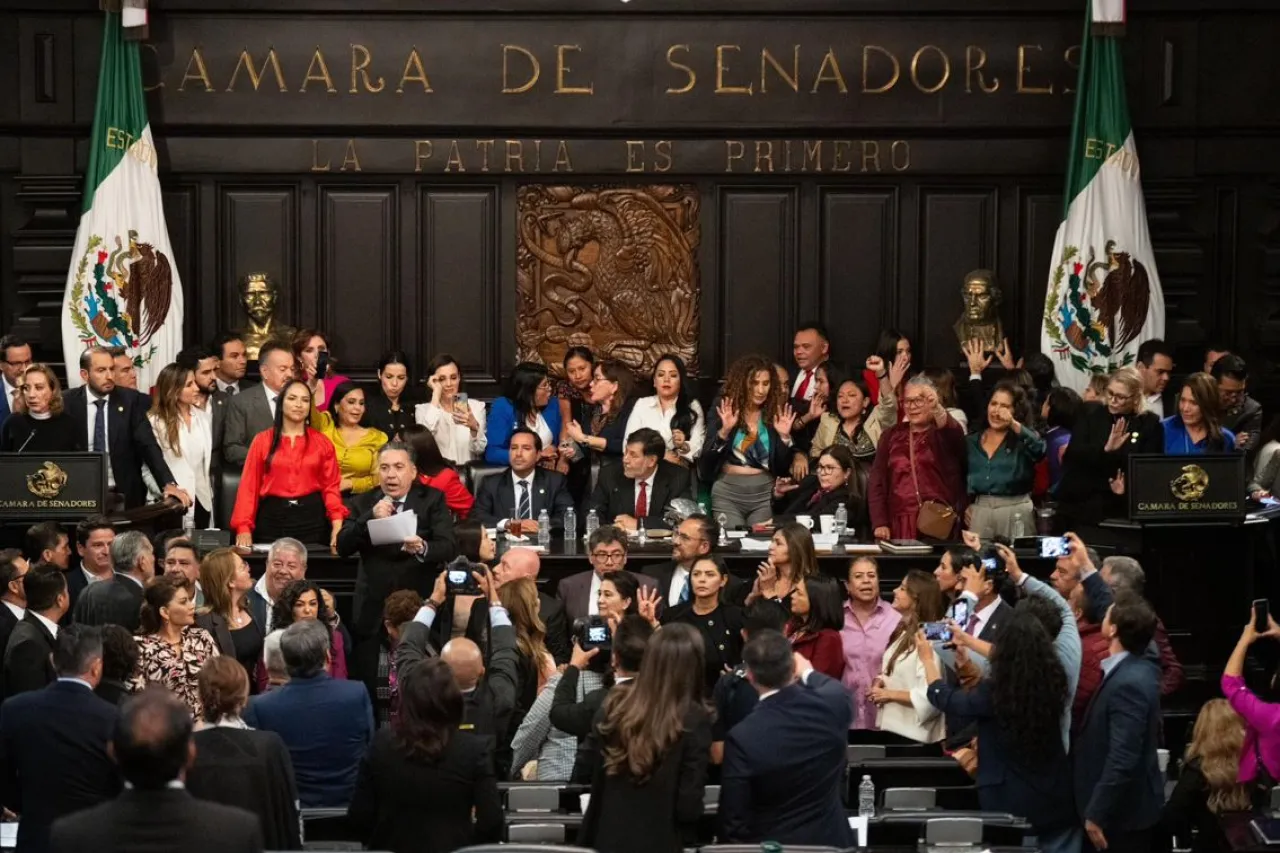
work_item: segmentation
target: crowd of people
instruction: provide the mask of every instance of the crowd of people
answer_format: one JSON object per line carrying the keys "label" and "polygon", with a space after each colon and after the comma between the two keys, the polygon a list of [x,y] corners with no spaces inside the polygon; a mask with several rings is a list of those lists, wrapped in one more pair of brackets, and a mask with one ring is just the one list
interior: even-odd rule
{"label": "crowd of people", "polygon": [[[376,392],[340,374],[321,331],[261,346],[258,386],[247,383],[244,341],[233,332],[183,351],[144,395],[127,356],[94,347],[80,359],[81,387],[68,392],[20,339],[0,339],[5,401],[0,450],[104,452],[113,503],[126,509],[163,496],[182,503],[187,528],[214,520],[223,472],[241,471],[230,523],[236,546],[201,553],[182,529],[149,537],[95,515],[68,531],[49,521],[31,526],[24,549],[0,552],[2,805],[21,817],[20,845],[71,850],[104,808],[141,820],[143,798],[177,787],[254,815],[225,825],[251,848],[299,849],[298,808],[347,808],[351,825],[373,849],[442,851],[503,836],[499,779],[589,784],[579,843],[608,853],[685,847],[694,840],[708,782],[721,784],[717,835],[727,841],[853,846],[843,800],[846,743],[866,730],[954,757],[975,779],[982,808],[1025,817],[1044,851],[1141,850],[1175,832],[1212,842],[1216,815],[1248,807],[1280,770],[1274,706],[1248,690],[1242,676],[1249,645],[1280,628],[1249,625],[1221,681],[1227,701],[1204,706],[1170,812],[1156,750],[1162,744],[1161,699],[1180,688],[1184,673],[1144,592],[1142,567],[1131,557],[1100,559],[1074,532],[1047,583],[1025,573],[1010,546],[1051,510],[1059,530],[1082,531],[1122,512],[1128,454],[1249,453],[1253,497],[1268,497],[1280,472],[1280,425],[1264,428],[1243,360],[1220,347],[1183,383],[1173,415],[1162,415],[1173,356],[1162,341],[1143,342],[1134,365],[1097,378],[1082,397],[1054,382],[1051,361],[966,346],[967,383],[946,370],[912,369],[910,340],[891,330],[855,371],[832,361],[827,331],[806,323],[794,335],[794,372],[762,355],[739,357],[705,409],[679,355],[661,356],[647,381],[580,346],[568,350],[558,379],[542,364],[519,364],[491,405],[468,397],[459,364],[448,354],[432,359],[419,397],[407,354],[391,351],[378,364]],[[935,571],[909,570],[886,602],[877,559],[859,555],[841,580],[820,572],[812,528],[843,511],[854,539],[948,542]],[[539,589],[540,553],[517,543],[547,531],[576,538],[592,518],[583,571]],[[308,554],[319,547],[359,561],[349,622],[306,572]],[[754,578],[736,578],[713,552],[725,528],[768,533],[769,551]],[[626,567],[635,534],[672,525],[672,560],[644,574]],[[413,533],[386,543],[376,522],[411,511]],[[254,542],[270,546],[257,582],[241,554]],[[42,761],[44,755],[92,754],[93,763]],[[470,489],[464,470],[500,465]],[[514,541],[499,557],[492,528]],[[670,514],[679,497],[702,510]],[[181,798],[193,821],[212,819]]]}

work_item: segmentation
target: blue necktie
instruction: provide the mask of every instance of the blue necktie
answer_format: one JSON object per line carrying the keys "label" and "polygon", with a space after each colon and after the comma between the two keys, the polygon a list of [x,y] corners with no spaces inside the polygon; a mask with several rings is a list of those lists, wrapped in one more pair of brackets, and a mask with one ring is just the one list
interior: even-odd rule
{"label": "blue necktie", "polygon": [[93,444],[92,449],[94,452],[107,453],[106,440],[106,429],[105,400],[96,400],[94,404],[97,409],[95,417],[93,435]]}
{"label": "blue necktie", "polygon": [[687,574],[680,593],[680,603],[686,603],[690,600],[691,594],[691,589],[690,578]]}
{"label": "blue necktie", "polygon": [[522,520],[531,518],[530,498],[528,490],[528,483],[524,480],[520,480],[518,484],[521,490],[517,511],[517,518]]}

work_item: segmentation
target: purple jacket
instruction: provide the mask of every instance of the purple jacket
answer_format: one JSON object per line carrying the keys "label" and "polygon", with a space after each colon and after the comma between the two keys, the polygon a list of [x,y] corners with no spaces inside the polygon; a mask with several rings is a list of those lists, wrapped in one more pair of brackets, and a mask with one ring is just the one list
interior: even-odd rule
{"label": "purple jacket", "polygon": [[1256,754],[1261,754],[1263,763],[1273,779],[1280,778],[1280,704],[1263,702],[1247,688],[1243,677],[1223,674],[1221,681],[1221,688],[1230,705],[1246,723],[1246,734],[1239,765],[1238,782],[1251,782],[1257,774]]}

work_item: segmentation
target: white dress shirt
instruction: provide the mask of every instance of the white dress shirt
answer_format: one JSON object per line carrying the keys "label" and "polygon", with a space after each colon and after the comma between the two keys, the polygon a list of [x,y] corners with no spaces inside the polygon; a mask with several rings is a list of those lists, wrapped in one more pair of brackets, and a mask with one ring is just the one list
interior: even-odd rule
{"label": "white dress shirt", "polygon": [[[162,420],[155,416],[148,417],[165,460],[177,485],[208,511],[213,510],[213,501],[210,469],[212,450],[212,412],[192,406],[190,426],[179,419],[178,444],[179,452],[175,453],[168,443],[167,431]],[[196,502],[186,512],[186,520],[194,519]],[[150,484],[156,492],[158,484]]]}
{"label": "white dress shirt", "polygon": [[601,583],[601,578],[598,572],[593,571],[592,576],[588,604],[588,615],[599,615],[599,603],[598,599]]}
{"label": "white dress shirt", "polygon": [[8,601],[3,601],[3,603],[16,618],[20,621],[24,618],[25,613],[25,609]]}
{"label": "white dress shirt", "polygon": [[976,619],[973,630],[969,633],[974,637],[979,637],[993,616],[999,606],[1001,599],[997,596],[990,604],[974,613]]}
{"label": "white dress shirt", "polygon": [[1162,394],[1156,393],[1145,398],[1145,407],[1147,411],[1154,412],[1158,418],[1163,419],[1165,415]]}
{"label": "white dress shirt", "polygon": [[651,515],[653,508],[653,486],[656,473],[656,469],[646,478],[642,480],[636,480],[633,489],[632,513],[627,513],[636,516],[635,509],[640,496],[640,489],[642,482],[645,486],[646,508],[646,515]]}
{"label": "white dress shirt", "polygon": [[[625,435],[630,435],[639,428],[650,428],[662,435],[668,450],[672,450],[672,431],[671,422],[675,412],[674,406],[664,411],[657,396],[653,395],[639,399],[634,406],[626,424]],[[691,462],[697,458],[701,451],[706,435],[705,419],[701,405],[697,400],[691,400],[691,408],[696,417],[690,436],[686,434],[686,440],[689,445],[689,452],[681,455],[685,459]]]}
{"label": "white dress shirt", "polygon": [[265,573],[256,583],[254,588],[262,597],[267,602],[266,615],[266,624],[263,629],[264,635],[271,633],[273,620],[274,600],[268,592]]}
{"label": "white dress shirt", "polygon": [[220,391],[232,393],[233,395],[240,393],[239,381],[232,383],[228,383],[215,376],[216,387]]}
{"label": "white dress shirt", "polygon": [[673,571],[668,596],[668,605],[673,607],[681,603],[681,596],[688,581],[690,574],[689,570],[678,563]]}
{"label": "white dress shirt", "polygon": [[98,410],[97,403],[98,399],[104,401],[103,411],[104,429],[103,434],[104,450],[108,458],[107,471],[108,489],[114,489],[115,483],[109,452],[110,445],[109,426],[110,415],[109,410],[111,403],[109,397],[100,397],[91,389],[86,387],[87,431],[87,446],[90,450],[94,450],[94,439],[95,427]]}
{"label": "white dress shirt", "polygon": [[480,401],[468,399],[466,404],[479,425],[474,437],[467,425],[456,423],[451,413],[432,402],[418,404],[415,408],[415,421],[430,430],[443,456],[458,466],[482,458],[487,445],[485,404]]}
{"label": "white dress shirt", "polygon": [[33,611],[32,613],[37,620],[49,630],[53,638],[56,639],[58,634],[58,624],[48,619],[39,613]]}
{"label": "white dress shirt", "polygon": [[799,396],[799,390],[806,377],[809,377],[809,382],[803,397],[804,400],[811,400],[816,391],[816,379],[813,375],[814,369],[806,370],[799,370],[796,378],[793,382],[790,397],[795,398]]}
{"label": "white dress shirt", "polygon": [[264,384],[261,387],[266,397],[273,421],[275,420],[277,404],[280,392],[273,391]]}

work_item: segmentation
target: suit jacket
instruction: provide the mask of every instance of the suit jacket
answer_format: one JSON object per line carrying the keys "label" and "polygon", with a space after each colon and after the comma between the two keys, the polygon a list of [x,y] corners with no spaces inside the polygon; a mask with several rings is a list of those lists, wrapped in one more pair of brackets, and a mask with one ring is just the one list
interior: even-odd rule
{"label": "suit jacket", "polygon": [[[162,488],[175,481],[157,443],[151,423],[146,416],[149,400],[131,389],[117,387],[108,395],[106,404],[108,457],[117,490],[124,497],[126,508],[142,506],[146,501],[147,491],[142,472],[143,464],[148,467],[156,483]],[[64,409],[73,422],[82,425],[87,438],[86,446],[92,448],[92,435],[88,426],[88,393],[85,385],[64,393]]]}
{"label": "suit jacket", "polygon": [[251,812],[196,798],[185,790],[166,788],[158,791],[126,790],[116,799],[56,821],[50,836],[50,853],[80,853],[91,850],[101,853],[168,853],[177,849],[189,853],[258,853],[263,850],[263,838],[257,817]]}
{"label": "suit jacket", "polygon": [[225,407],[221,464],[237,469],[243,468],[251,442],[258,433],[272,428],[274,422],[265,386],[256,385],[251,388],[242,390],[231,398]]}
{"label": "suit jacket", "polygon": [[0,706],[0,749],[3,755],[3,805],[22,815],[18,836],[18,849],[40,853],[49,849],[49,831],[56,819],[114,798],[122,788],[117,768],[107,751],[117,718],[117,708],[99,697],[83,684],[58,680],[46,688],[13,697]]}
{"label": "suit jacket", "polygon": [[844,849],[855,845],[840,797],[845,772],[847,732],[852,721],[852,702],[842,684],[815,671],[809,674],[805,683],[792,684],[757,705],[756,709],[729,732],[725,745],[719,811],[723,836],[728,843],[751,843],[768,840],[787,845],[821,845]]}
{"label": "suit jacket", "polygon": [[[635,516],[636,490],[635,481],[625,476],[623,466],[619,464],[601,468],[596,487],[588,502],[588,508],[596,510],[602,524],[611,523],[619,515]],[[646,527],[665,527],[664,514],[671,501],[676,498],[692,499],[692,489],[689,469],[661,460],[655,473],[652,486],[647,496]]]}
{"label": "suit jacket", "polygon": [[72,623],[75,607],[81,595],[90,584],[82,566],[74,565],[65,573],[69,600],[69,609],[60,624],[67,625]]}
{"label": "suit jacket", "polygon": [[110,624],[121,625],[132,633],[137,631],[140,621],[140,610],[143,600],[143,587],[130,576],[117,572],[112,579],[90,584],[79,597],[74,610],[73,621],[78,624],[100,626]]}
{"label": "suit jacket", "polygon": [[1013,610],[1002,598],[991,616],[984,625],[982,630],[979,634],[978,639],[988,642],[996,642],[1005,621],[1012,616]]}
{"label": "suit jacket", "polygon": [[55,639],[52,633],[38,620],[33,612],[28,610],[23,619],[14,628],[5,651],[3,671],[4,679],[4,697],[10,698],[24,692],[40,690],[54,681],[56,677],[50,657],[55,647]]}
{"label": "suit jacket", "polygon": [[[511,468],[507,468],[499,474],[488,476],[481,481],[475,497],[475,504],[470,517],[480,520],[487,525],[495,525],[502,519],[511,517],[516,506],[516,497]],[[557,472],[547,470],[539,467],[534,472],[530,498],[532,518],[536,520],[541,510],[546,509],[551,520],[553,529],[563,529],[563,517],[565,510],[573,506],[573,499],[569,492],[566,478]]]}
{"label": "suit jacket", "polygon": [[276,732],[289,749],[301,805],[305,808],[330,808],[347,806],[354,788],[358,766],[374,731],[372,707],[366,687],[358,682],[333,679],[324,673],[308,678],[294,678],[277,689],[252,697],[242,717],[250,727]]}
{"label": "suit jacket", "polygon": [[[674,560],[650,568],[648,575],[656,579],[656,585],[660,595],[660,614],[664,608],[669,607],[669,598],[671,585],[676,568],[676,564]],[[750,593],[752,584],[730,573],[727,577],[726,584],[721,593],[721,602],[744,607],[746,597]]]}
{"label": "suit jacket", "polygon": [[356,789],[348,810],[348,820],[362,842],[370,850],[393,850],[399,853],[445,853],[475,844],[499,842],[503,835],[504,817],[494,769],[493,740],[463,731],[453,734],[437,759],[427,760],[410,756],[389,728],[377,733],[367,755],[361,763]]}
{"label": "suit jacket", "polygon": [[302,850],[296,787],[289,753],[280,737],[272,732],[224,727],[209,727],[196,732],[193,737],[197,752],[194,763],[188,770],[185,781],[188,790],[198,798],[240,808],[257,815],[265,845],[270,850]]}
{"label": "suit jacket", "polygon": [[[569,631],[572,632],[573,622],[588,615],[593,569],[560,579],[557,589],[557,597],[563,604]],[[658,580],[648,575],[635,572],[634,573],[642,588],[657,588]]]}
{"label": "suit jacket", "polygon": [[6,606],[0,602],[0,649],[7,649],[8,642],[14,629],[17,625],[19,621],[18,617]]}
{"label": "suit jacket", "polygon": [[1164,801],[1164,776],[1159,769],[1157,759],[1161,721],[1158,665],[1142,657],[1130,654],[1119,661],[1104,679],[1087,709],[1073,748],[1075,798],[1081,820],[1094,821],[1105,833],[1146,830],[1160,821]]}
{"label": "suit jacket", "polygon": [[218,478],[222,468],[227,408],[233,397],[223,390],[216,390],[208,399],[208,409],[212,416],[212,453],[210,461],[210,474],[214,488],[213,493],[218,494]]}
{"label": "suit jacket", "polygon": [[380,489],[355,496],[347,503],[350,511],[338,535],[338,551],[343,558],[357,553],[360,558],[356,585],[357,591],[353,628],[358,637],[367,638],[376,635],[381,625],[383,604],[391,593],[401,589],[412,589],[424,596],[428,595],[441,564],[453,558],[456,552],[452,518],[442,492],[415,482],[404,497],[403,511],[414,511],[417,522],[416,534],[428,544],[423,558],[410,554],[397,544],[375,546],[371,542],[368,530],[375,506],[385,497]]}

